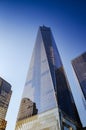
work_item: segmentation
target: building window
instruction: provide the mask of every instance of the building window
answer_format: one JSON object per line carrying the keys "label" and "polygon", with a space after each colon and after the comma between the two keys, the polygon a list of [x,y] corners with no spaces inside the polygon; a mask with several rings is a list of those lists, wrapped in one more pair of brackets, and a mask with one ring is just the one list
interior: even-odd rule
{"label": "building window", "polygon": [[63,130],[73,130],[73,128],[67,124],[65,123],[63,123]]}
{"label": "building window", "polygon": [[73,130],[73,128],[71,127],[64,126],[63,130]]}

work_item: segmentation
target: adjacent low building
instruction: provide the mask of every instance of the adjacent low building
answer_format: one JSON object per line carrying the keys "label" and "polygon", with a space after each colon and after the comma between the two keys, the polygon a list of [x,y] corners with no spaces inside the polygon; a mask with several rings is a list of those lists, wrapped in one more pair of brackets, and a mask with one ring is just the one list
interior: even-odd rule
{"label": "adjacent low building", "polygon": [[[76,80],[76,84],[75,89],[77,92],[77,94],[75,98],[76,105],[80,119],[82,123],[82,125],[84,128],[86,130],[86,52],[84,52],[84,53],[78,56],[74,59],[72,61],[72,65],[74,73],[75,78]],[[78,97],[78,101],[77,99]]]}
{"label": "adjacent low building", "polygon": [[6,81],[0,77],[0,130],[5,130],[7,122],[5,119],[7,111],[11,96],[12,92],[11,89],[11,85]]}

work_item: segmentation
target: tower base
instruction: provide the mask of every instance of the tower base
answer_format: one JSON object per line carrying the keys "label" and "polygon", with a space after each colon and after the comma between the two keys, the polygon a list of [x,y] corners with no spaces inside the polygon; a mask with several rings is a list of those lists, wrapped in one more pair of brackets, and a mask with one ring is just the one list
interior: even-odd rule
{"label": "tower base", "polygon": [[18,121],[17,121],[15,130],[61,130],[60,127],[59,115],[58,110],[57,108],[50,110],[46,112],[40,114],[32,117],[29,117],[29,118]]}

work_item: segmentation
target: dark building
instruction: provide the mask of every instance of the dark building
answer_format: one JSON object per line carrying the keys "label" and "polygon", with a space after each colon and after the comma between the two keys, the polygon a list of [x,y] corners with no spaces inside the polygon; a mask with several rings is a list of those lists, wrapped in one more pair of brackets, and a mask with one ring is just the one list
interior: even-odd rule
{"label": "dark building", "polygon": [[[21,103],[17,121],[16,126],[16,130],[19,130],[21,127],[21,130],[47,130],[75,130],[81,128],[81,124],[78,115],[73,98],[71,92],[69,84],[66,77],[61,59],[54,40],[52,33],[50,28],[48,27],[42,26],[44,27],[39,27],[39,28],[35,45],[33,52],[29,69],[23,93],[22,100],[27,99],[29,105],[29,101],[35,103],[35,110],[37,110],[35,114],[37,115],[33,116],[34,115],[32,111],[30,115],[28,115],[29,113],[26,109],[27,105],[22,105],[22,103]],[[23,118],[25,114],[27,113],[27,117],[23,119],[19,120],[19,117],[23,115]],[[25,110],[26,110],[23,114],[21,113],[21,109]]]}
{"label": "dark building", "polygon": [[72,65],[76,74],[78,80],[82,91],[86,101],[86,52],[84,52],[84,53],[73,60],[72,61]]}
{"label": "dark building", "polygon": [[5,122],[5,119],[7,111],[11,96],[12,92],[11,89],[11,85],[6,81],[0,77],[0,130],[5,130],[7,122],[6,120]]}

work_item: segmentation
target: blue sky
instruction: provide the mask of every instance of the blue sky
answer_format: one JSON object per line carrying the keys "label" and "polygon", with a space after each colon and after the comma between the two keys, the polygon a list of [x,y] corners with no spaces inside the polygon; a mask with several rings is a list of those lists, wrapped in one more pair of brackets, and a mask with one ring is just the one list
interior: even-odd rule
{"label": "blue sky", "polygon": [[86,8],[85,10],[86,5],[86,1],[84,0],[0,0],[0,61],[1,59],[0,66],[0,76],[9,82],[12,86],[13,93],[11,99],[6,119],[7,119],[8,123],[7,128],[6,130],[14,130],[15,124],[16,119],[22,94],[23,89],[25,82],[28,68],[32,53],[32,52],[34,45],[39,25],[43,25],[51,27],[52,32],[54,36],[55,40],[65,68],[67,74],[69,79],[72,90],[77,86],[77,83],[75,82],[74,75],[72,71],[71,63],[70,63],[72,59],[76,57],[82,53],[86,51]]}

